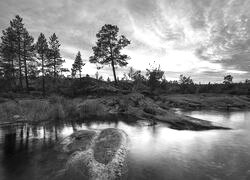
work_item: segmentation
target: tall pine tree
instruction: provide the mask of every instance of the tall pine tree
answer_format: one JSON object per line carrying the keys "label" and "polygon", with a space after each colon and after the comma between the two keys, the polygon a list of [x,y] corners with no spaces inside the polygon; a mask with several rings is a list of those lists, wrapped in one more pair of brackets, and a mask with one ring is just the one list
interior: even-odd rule
{"label": "tall pine tree", "polygon": [[97,39],[96,46],[92,47],[94,54],[94,55],[90,57],[90,62],[93,63],[97,63],[103,65],[111,65],[112,67],[115,83],[117,83],[115,68],[116,65],[122,66],[126,66],[128,64],[127,61],[129,58],[126,54],[121,54],[121,50],[125,47],[130,44],[130,42],[126,37],[122,35],[118,38],[118,33],[119,29],[116,25],[105,24],[101,29],[96,35]]}
{"label": "tall pine tree", "polygon": [[14,40],[15,48],[14,46],[15,52],[15,53],[17,56],[18,60],[19,78],[19,83],[21,90],[23,89],[22,76],[23,78],[22,65],[23,67],[22,58],[22,44],[24,29],[23,19],[18,15],[16,15],[14,19],[11,21],[10,22],[10,27],[12,28]]}
{"label": "tall pine tree", "polygon": [[53,73],[54,78],[56,78],[58,75],[62,66],[62,65],[65,61],[61,58],[60,51],[60,44],[58,38],[55,33],[49,38],[49,47],[47,55],[48,60],[48,64],[47,64],[49,71]]}
{"label": "tall pine tree", "polygon": [[19,81],[19,85],[23,90],[23,73],[25,76],[26,86],[27,90],[29,89],[28,76],[28,71],[27,69],[29,64],[32,60],[34,55],[32,52],[33,52],[33,37],[29,35],[29,34],[24,25],[22,21],[23,21],[21,17],[17,15],[14,19],[10,21],[10,26],[3,31],[3,35],[1,38],[2,41],[0,47],[0,53],[2,60],[2,67],[5,78],[9,79],[11,83],[11,85],[15,85],[16,83],[15,82],[16,72],[18,72]]}
{"label": "tall pine tree", "polygon": [[11,27],[6,28],[8,29],[2,31],[3,36],[1,38],[2,41],[0,45],[1,65],[1,67],[3,75],[7,80],[10,80],[11,84],[14,84],[15,78],[15,68],[16,70],[15,63],[15,56],[16,58],[15,49],[14,45],[15,47],[14,40],[15,42],[14,32],[13,32]]}
{"label": "tall pine tree", "polygon": [[26,86],[27,91],[29,91],[29,68],[31,67],[30,64],[33,64],[34,58],[34,42],[34,38],[30,35],[26,29],[24,29],[23,36],[23,41],[22,46],[23,44],[22,51],[23,51],[22,53],[23,57],[24,69],[25,78]]}
{"label": "tall pine tree", "polygon": [[41,65],[42,81],[43,96],[45,96],[45,70],[46,62],[46,58],[48,51],[48,44],[46,39],[43,33],[41,33],[38,38],[36,45],[36,49],[39,57],[38,57],[40,61]]}
{"label": "tall pine tree", "polygon": [[86,64],[82,62],[84,61],[82,60],[80,51],[78,51],[77,56],[76,54],[75,60],[72,66],[72,75],[75,75],[77,71],[78,73],[79,71],[79,76],[81,80],[81,77],[82,67]]}

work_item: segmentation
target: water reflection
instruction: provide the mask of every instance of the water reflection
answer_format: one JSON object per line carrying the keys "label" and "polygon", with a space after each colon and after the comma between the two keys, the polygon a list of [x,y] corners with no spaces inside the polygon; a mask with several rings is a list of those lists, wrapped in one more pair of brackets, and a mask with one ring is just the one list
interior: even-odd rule
{"label": "water reflection", "polygon": [[250,178],[250,131],[250,112],[226,112],[206,111],[180,112],[178,113],[183,113],[195,117],[210,120],[233,128],[235,130],[216,130],[196,132],[194,131],[180,131],[171,129],[165,124],[159,124],[155,126],[147,126],[147,122],[140,122],[126,123],[122,121],[110,121],[106,122],[100,121],[71,122],[59,123],[45,123],[37,126],[25,124],[17,126],[7,127],[0,128],[0,179],[51,179],[55,170],[50,167],[62,168],[63,163],[54,158],[56,155],[53,149],[54,143],[76,131],[83,129],[103,129],[108,127],[123,129],[128,135],[130,140],[129,145],[130,149],[129,156],[129,179],[245,179]]}

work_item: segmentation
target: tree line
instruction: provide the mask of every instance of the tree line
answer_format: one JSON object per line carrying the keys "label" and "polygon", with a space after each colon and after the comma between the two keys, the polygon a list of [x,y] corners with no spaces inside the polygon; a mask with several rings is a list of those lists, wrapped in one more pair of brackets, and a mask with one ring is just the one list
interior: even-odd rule
{"label": "tree line", "polygon": [[[23,22],[23,20],[18,14],[10,22],[9,27],[2,31],[0,47],[0,77],[5,80],[11,90],[16,89],[20,91],[30,91],[32,82],[36,80],[41,80],[42,90],[44,96],[46,92],[46,81],[47,77],[52,78],[55,85],[62,74],[69,71],[67,68],[63,68],[63,63],[66,61],[61,57],[59,37],[54,33],[47,39],[43,33],[40,33],[36,42],[28,31]],[[118,82],[118,78],[116,74],[116,68],[119,66],[126,66],[130,57],[120,51],[131,43],[124,35],[118,35],[119,29],[117,26],[109,24],[105,24],[96,35],[97,40],[95,45],[93,48],[92,46],[93,54],[89,59],[89,63],[96,63],[98,71],[106,65],[110,65],[112,69],[115,86]],[[123,82],[132,80],[134,85],[132,89],[145,89],[145,86],[149,87],[151,92],[158,88],[167,89],[171,89],[171,92],[192,92],[197,91],[194,89],[200,89],[204,88],[193,88],[195,84],[191,78],[180,74],[180,80],[175,82],[170,82],[165,79],[164,74],[160,67],[151,66],[146,72],[144,77],[141,71],[137,71],[132,68],[131,67],[128,73],[124,73]],[[71,80],[77,77],[81,82],[83,69],[85,64],[80,51],[78,51],[73,62],[71,70]],[[226,88],[231,87],[227,85],[232,84],[233,77],[230,74],[224,77],[224,82]],[[98,72],[95,74],[96,79],[103,80],[103,77]],[[245,80],[248,85],[250,80]],[[109,76],[106,82],[110,82]],[[180,83],[180,87],[176,85]],[[204,86],[205,88],[209,87],[211,86]]]}
{"label": "tree line", "polygon": [[[53,77],[55,81],[59,76],[60,73],[66,72],[70,70],[63,68],[64,61],[61,56],[60,49],[61,45],[56,34],[54,32],[47,40],[44,34],[41,32],[36,42],[28,31],[23,22],[23,19],[17,14],[15,18],[10,21],[10,25],[4,30],[2,32],[0,47],[0,76],[7,80],[11,89],[17,89],[21,91],[25,90],[28,92],[30,89],[30,80],[38,77],[42,79],[42,90],[45,95],[45,77],[48,76]],[[106,65],[111,65],[115,83],[117,83],[116,66],[126,66],[129,58],[126,54],[121,54],[121,50],[131,42],[124,36],[118,36],[119,29],[116,25],[105,24],[96,35],[97,39],[96,46],[92,47],[94,55],[89,58],[89,62],[101,65],[97,68],[99,69]],[[82,74],[82,68],[85,64],[82,59],[80,51],[78,51],[71,69],[71,77],[79,76],[81,80]]]}
{"label": "tree line", "polygon": [[61,66],[64,62],[61,56],[60,51],[60,44],[57,35],[54,33],[50,36],[48,41],[43,33],[40,34],[36,42],[35,42],[33,37],[30,34],[25,26],[21,17],[18,14],[14,19],[10,21],[10,26],[3,30],[2,33],[0,48],[0,68],[1,74],[4,78],[8,80],[11,87],[17,87],[21,90],[29,91],[30,87],[28,86],[30,85],[29,80],[36,77],[41,74],[43,81],[43,93],[45,93],[45,75],[48,74],[56,78],[57,78],[60,72],[66,70]]}

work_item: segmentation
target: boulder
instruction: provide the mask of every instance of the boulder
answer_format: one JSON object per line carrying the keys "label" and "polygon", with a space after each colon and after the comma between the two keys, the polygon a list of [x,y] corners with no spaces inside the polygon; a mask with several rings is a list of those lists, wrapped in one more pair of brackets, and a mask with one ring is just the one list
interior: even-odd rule
{"label": "boulder", "polygon": [[73,133],[73,134],[61,141],[59,146],[62,152],[72,153],[71,154],[65,166],[64,172],[61,176],[69,177],[71,179],[79,179],[108,180],[117,179],[121,178],[126,175],[127,169],[126,161],[127,153],[127,136],[125,132],[121,130],[112,128],[108,128],[101,131],[94,131],[84,130]]}

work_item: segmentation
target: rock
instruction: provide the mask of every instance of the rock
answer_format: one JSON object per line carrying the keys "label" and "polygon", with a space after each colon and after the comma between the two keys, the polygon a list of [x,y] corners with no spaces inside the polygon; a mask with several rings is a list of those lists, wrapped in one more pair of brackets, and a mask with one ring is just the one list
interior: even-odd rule
{"label": "rock", "polygon": [[78,131],[65,138],[61,141],[59,147],[58,145],[57,150],[64,152],[71,153],[78,151],[83,151],[89,148],[93,142],[94,137],[96,136],[96,132],[95,131],[85,130],[80,130],[82,131]]}
{"label": "rock", "polygon": [[154,115],[156,115],[156,113],[155,109],[149,107],[145,107],[143,110],[144,112]]}
{"label": "rock", "polygon": [[127,154],[127,136],[124,131],[117,129],[109,128],[101,131],[102,132],[94,131],[84,130],[76,132],[66,138],[60,143],[61,151],[66,152],[71,152],[71,155],[66,164],[64,173],[62,176],[70,177],[70,179],[80,179],[107,180],[118,179],[122,176],[126,174],[127,170],[126,160]]}
{"label": "rock", "polygon": [[151,99],[139,93],[129,93],[131,94],[112,96],[106,96],[101,98],[91,99],[86,100],[82,103],[78,105],[77,110],[80,118],[92,116],[102,117],[107,117],[117,115],[125,115],[129,117],[135,117],[132,119],[141,119],[148,120],[153,122],[158,121],[162,121],[169,124],[171,128],[181,130],[196,130],[219,129],[229,129],[227,128],[221,127],[218,125],[214,125],[211,122],[197,119],[196,118],[188,117],[173,112],[165,107],[164,108],[155,102]]}
{"label": "rock", "polygon": [[110,129],[110,128],[102,131],[96,140],[94,148],[94,156],[97,162],[99,162],[103,164],[107,164],[113,159],[114,155],[120,147],[120,144],[122,140],[122,136],[120,132],[115,129]]}

